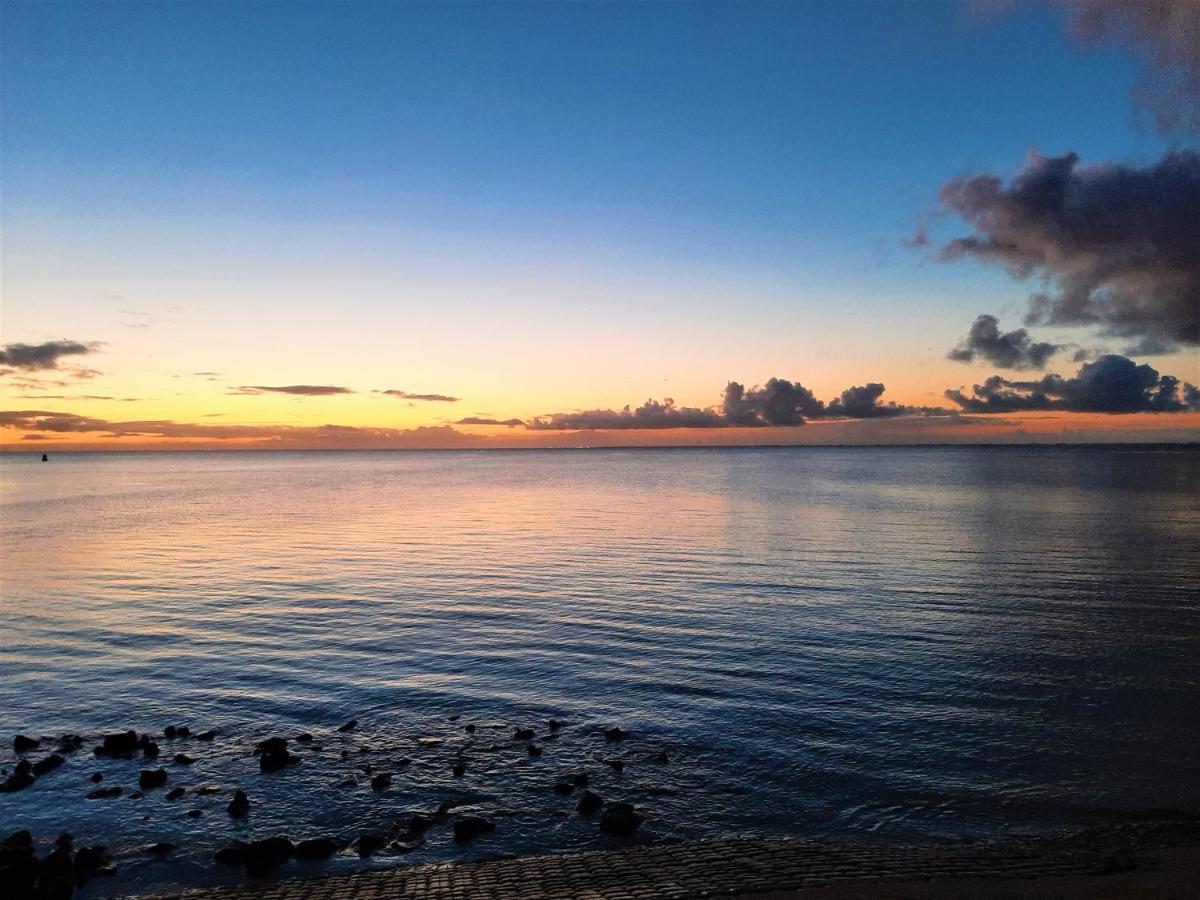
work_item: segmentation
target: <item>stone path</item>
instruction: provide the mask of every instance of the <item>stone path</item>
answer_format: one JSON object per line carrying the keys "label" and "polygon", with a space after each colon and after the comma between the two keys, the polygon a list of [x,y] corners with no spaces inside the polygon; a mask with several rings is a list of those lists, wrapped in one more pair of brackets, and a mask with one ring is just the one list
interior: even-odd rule
{"label": "stone path", "polygon": [[1126,851],[1062,842],[1008,842],[948,847],[906,847],[827,843],[791,838],[738,838],[457,864],[433,864],[301,880],[289,880],[182,894],[183,900],[380,900],[384,898],[419,898],[423,900],[471,900],[487,898],[522,898],[526,900],[632,900],[729,896],[793,890],[873,878],[895,880],[970,878],[1032,878],[1046,876],[1106,874],[1132,865]]}

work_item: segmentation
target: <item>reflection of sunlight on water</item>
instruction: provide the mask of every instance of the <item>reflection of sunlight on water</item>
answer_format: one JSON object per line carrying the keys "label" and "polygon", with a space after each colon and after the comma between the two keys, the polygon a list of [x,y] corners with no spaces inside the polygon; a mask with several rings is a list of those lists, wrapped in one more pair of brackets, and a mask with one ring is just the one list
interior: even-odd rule
{"label": "reflection of sunlight on water", "polygon": [[[57,456],[49,466],[4,458],[0,607],[9,631],[0,650],[0,730],[62,732],[129,726],[152,731],[179,720],[223,728],[228,736],[191,778],[254,786],[267,808],[247,828],[356,827],[380,812],[370,796],[330,794],[340,761],[308,760],[302,776],[256,781],[234,750],[277,730],[313,730],[355,716],[397,742],[444,723],[449,712],[509,723],[561,714],[589,727],[616,720],[671,748],[681,763],[647,773],[636,768],[611,789],[649,806],[655,835],[682,836],[740,831],[867,832],[890,839],[989,832],[999,824],[1035,828],[1070,821],[1080,808],[1196,807],[1200,613],[1189,593],[1200,564],[1200,527],[1195,520],[1200,458],[1192,451],[1120,448],[799,450]],[[553,747],[540,770],[478,760],[480,804],[523,811],[522,828],[503,830],[486,851],[594,846],[595,835],[553,812],[543,782],[556,764],[601,765],[584,737]],[[5,802],[23,824],[123,840],[224,840],[229,823],[170,819],[138,824],[114,806],[79,805],[85,759]],[[412,801],[459,788],[435,765],[412,777]],[[164,870],[196,884],[211,876],[187,855]],[[430,859],[458,852],[435,842]]]}

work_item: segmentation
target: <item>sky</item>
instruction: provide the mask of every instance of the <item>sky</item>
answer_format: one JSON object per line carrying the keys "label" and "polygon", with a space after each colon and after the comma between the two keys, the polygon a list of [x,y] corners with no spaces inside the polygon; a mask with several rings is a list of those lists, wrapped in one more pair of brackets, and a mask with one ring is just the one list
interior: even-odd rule
{"label": "sky", "polygon": [[0,447],[19,450],[164,448],[554,446],[621,444],[862,443],[969,441],[1200,440],[1200,245],[1200,5],[1149,0],[1132,15],[1108,0],[1058,3],[522,4],[14,3],[0,5]]}

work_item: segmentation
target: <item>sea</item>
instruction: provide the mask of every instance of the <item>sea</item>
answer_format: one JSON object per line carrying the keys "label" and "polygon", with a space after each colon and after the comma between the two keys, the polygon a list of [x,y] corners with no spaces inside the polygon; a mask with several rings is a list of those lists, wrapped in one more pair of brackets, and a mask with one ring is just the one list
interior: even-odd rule
{"label": "sea", "polygon": [[[1200,809],[1200,448],[1162,445],[532,450],[456,452],[219,452],[6,454],[0,460],[0,764],[11,775],[16,733],[43,739],[31,760],[47,756],[63,733],[81,734],[84,745],[26,789],[0,795],[0,832],[29,828],[43,850],[64,830],[80,845],[106,845],[118,871],[85,887],[83,896],[148,893],[240,882],[246,874],[215,863],[214,852],[234,839],[334,837],[347,848],[324,863],[285,863],[272,877],[735,835],[793,835],[822,839],[926,844],[1051,834]],[[646,820],[634,837],[609,837],[577,810],[579,774],[604,801],[629,801]],[[444,822],[362,860],[355,839],[442,807]],[[94,756],[102,735],[129,729],[157,737],[158,759]],[[262,774],[255,745],[277,735],[300,760]],[[466,814],[490,818],[495,832],[456,844],[451,823]],[[234,789],[248,794],[250,815],[234,819],[225,810]],[[139,790],[140,769],[165,768],[165,787]],[[96,788],[117,786],[121,797],[86,799]],[[165,727],[187,725],[193,737],[166,739]],[[161,858],[144,850],[156,841],[177,847]]]}

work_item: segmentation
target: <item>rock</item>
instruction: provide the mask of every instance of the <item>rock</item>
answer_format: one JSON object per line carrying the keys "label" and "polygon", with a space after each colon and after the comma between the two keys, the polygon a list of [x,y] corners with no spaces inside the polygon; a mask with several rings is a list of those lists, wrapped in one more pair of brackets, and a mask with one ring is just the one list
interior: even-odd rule
{"label": "rock", "polygon": [[610,766],[615,771],[619,773],[623,772],[624,768],[624,762],[618,759],[616,760],[605,760],[606,764]]}
{"label": "rock", "polygon": [[260,771],[264,773],[271,773],[299,762],[301,758],[285,750],[277,751],[264,751],[260,757]]}
{"label": "rock", "polygon": [[111,860],[104,847],[100,846],[80,848],[75,855],[73,866],[73,875],[75,883],[81,886],[92,878],[102,876],[111,876],[116,872],[115,867],[110,865]]}
{"label": "rock", "polygon": [[32,833],[24,828],[11,834],[0,843],[1,847],[12,849],[32,848],[33,844]]}
{"label": "rock", "polygon": [[38,761],[32,765],[32,773],[35,777],[39,777],[61,766],[65,761],[63,756],[55,753]]}
{"label": "rock", "polygon": [[37,880],[40,895],[56,898],[65,898],[70,896],[74,887],[74,876],[72,854],[69,847],[59,847],[37,862]]}
{"label": "rock", "polygon": [[670,759],[665,750],[661,751],[651,757],[656,762],[662,764],[666,764],[670,762]]}
{"label": "rock", "polygon": [[390,840],[390,836],[381,832],[362,832],[357,839],[356,844],[358,852],[360,858],[367,858],[371,856],[386,844]]}
{"label": "rock", "polygon": [[213,741],[218,732],[214,728],[195,735],[195,739],[199,741],[208,742]]}
{"label": "rock", "polygon": [[164,737],[168,739],[185,738],[190,735],[190,729],[186,726],[177,726],[169,725],[164,730]]}
{"label": "rock", "polygon": [[30,774],[23,772],[16,772],[6,780],[0,784],[0,793],[12,793],[23,789],[33,784],[36,779]]}
{"label": "rock", "polygon": [[584,790],[577,804],[576,808],[578,812],[585,815],[593,813],[599,810],[603,805],[603,800],[600,796],[589,790]]}
{"label": "rock", "polygon": [[326,859],[340,850],[340,844],[332,839],[323,837],[303,840],[296,845],[294,855],[297,860],[306,861]]}
{"label": "rock", "polygon": [[142,746],[143,756],[147,758],[157,758],[161,752],[158,744],[152,740],[148,740]]}
{"label": "rock", "polygon": [[65,847],[69,848],[73,847],[73,836],[68,832],[62,832],[55,840],[55,845],[61,847]]}
{"label": "rock", "polygon": [[277,753],[287,751],[288,742],[285,738],[274,736],[256,743],[256,752],[260,754],[265,753]]}
{"label": "rock", "polygon": [[169,739],[174,739],[177,735],[177,730],[175,726],[169,724],[164,730],[163,734],[164,738]]}
{"label": "rock", "polygon": [[240,840],[235,840],[228,844],[216,852],[215,859],[221,864],[232,867],[238,867],[244,864],[246,851],[249,845],[245,842]]}
{"label": "rock", "polygon": [[5,888],[5,895],[17,898],[34,897],[38,878],[38,862],[31,845],[18,847],[0,846],[0,884]]}
{"label": "rock", "polygon": [[455,777],[461,777],[465,774],[466,766],[463,761],[459,760],[452,765],[452,772]]}
{"label": "rock", "polygon": [[492,832],[496,829],[495,823],[482,817],[464,816],[455,820],[453,827],[454,840],[459,843],[471,840],[484,834]]}
{"label": "rock", "polygon": [[547,725],[552,731],[560,729],[564,723],[556,719],[549,719]]}
{"label": "rock", "polygon": [[265,874],[288,860],[293,855],[294,849],[292,842],[285,837],[274,837],[252,842],[246,846],[243,857],[243,863],[248,873],[255,875]]}
{"label": "rock", "polygon": [[249,813],[250,804],[247,796],[241,789],[235,791],[233,798],[227,806],[227,811],[230,816],[234,818],[243,818]]}
{"label": "rock", "polygon": [[139,786],[144,789],[149,789],[163,786],[167,783],[168,777],[166,770],[162,768],[156,769],[144,769],[139,772]]}
{"label": "rock", "polygon": [[198,808],[187,811],[186,816],[190,818],[198,818],[204,816],[204,811]]}
{"label": "rock", "polygon": [[27,759],[21,759],[14,768],[16,774],[23,775],[28,775],[32,773],[32,763]]}
{"label": "rock", "polygon": [[575,785],[569,782],[556,782],[553,787],[554,792],[561,795],[566,795],[571,793],[575,790]]}
{"label": "rock", "polygon": [[159,842],[143,848],[145,853],[156,856],[164,856],[172,852],[176,849],[175,845],[167,842]]}
{"label": "rock", "polygon": [[476,726],[473,724],[468,724],[464,726],[464,730],[468,733],[474,734],[476,730]]}
{"label": "rock", "polygon": [[113,787],[96,789],[87,794],[86,798],[90,800],[97,799],[105,799],[119,797],[123,793],[123,789],[117,785]]}
{"label": "rock", "polygon": [[309,733],[305,732],[297,736],[295,739],[297,742],[306,743],[313,741],[313,736]]}
{"label": "rock", "polygon": [[82,747],[83,739],[79,734],[69,733],[62,736],[59,740],[57,747],[58,751],[62,753],[74,752],[78,750]]}
{"label": "rock", "polygon": [[527,747],[527,752],[528,756],[536,758],[542,756],[543,752],[542,748],[531,743]]}
{"label": "rock", "polygon": [[535,734],[532,729],[516,729],[513,734],[514,740],[530,740],[534,738]]}
{"label": "rock", "polygon": [[184,796],[186,792],[183,787],[175,787],[165,795],[165,799],[169,801],[174,801]]}
{"label": "rock", "polygon": [[195,759],[184,753],[179,753],[174,755],[173,760],[175,763],[183,765],[189,765],[193,763]]}
{"label": "rock", "polygon": [[614,727],[604,731],[605,739],[608,741],[618,741],[624,739],[628,734],[619,727]]}
{"label": "rock", "polygon": [[139,744],[139,738],[136,732],[132,730],[104,735],[101,746],[94,751],[97,755],[120,756],[126,756],[131,757]]}
{"label": "rock", "polygon": [[341,733],[348,733],[352,731],[356,728],[358,723],[356,719],[353,719],[338,727],[337,731]]}
{"label": "rock", "polygon": [[637,813],[632,805],[624,802],[615,802],[607,805],[599,823],[600,830],[611,835],[620,836],[633,835],[645,819]]}
{"label": "rock", "polygon": [[587,786],[589,783],[589,775],[586,773],[579,773],[574,776],[572,780],[576,786]]}
{"label": "rock", "polygon": [[21,734],[17,734],[13,740],[13,748],[16,753],[25,753],[37,748],[40,743],[39,739],[31,738]]}
{"label": "rock", "polygon": [[448,720],[452,722],[457,721],[461,718],[460,714],[449,715]]}
{"label": "rock", "polygon": [[435,824],[435,818],[422,813],[415,813],[409,819],[407,825],[407,833],[411,835],[421,835]]}
{"label": "rock", "polygon": [[103,780],[103,774],[99,772],[94,772],[90,777],[90,781],[94,783],[98,783]]}
{"label": "rock", "polygon": [[371,778],[371,786],[374,790],[379,791],[386,789],[392,784],[392,777],[390,774],[380,773]]}

